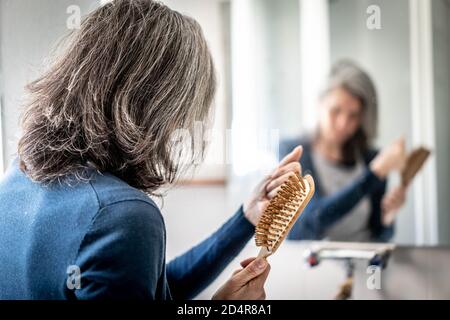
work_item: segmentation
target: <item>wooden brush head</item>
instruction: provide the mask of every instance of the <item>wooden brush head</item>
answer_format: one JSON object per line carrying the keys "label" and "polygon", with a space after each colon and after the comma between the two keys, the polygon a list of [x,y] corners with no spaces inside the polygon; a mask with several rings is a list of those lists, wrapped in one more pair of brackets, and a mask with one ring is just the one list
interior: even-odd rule
{"label": "wooden brush head", "polygon": [[430,152],[427,148],[419,147],[411,152],[407,158],[405,166],[401,173],[401,179],[403,186],[409,185],[412,180],[421,168],[429,156]]}
{"label": "wooden brush head", "polygon": [[302,177],[298,174],[294,174],[286,182],[282,184],[277,194],[273,197],[260,219],[255,231],[255,241],[257,246],[262,247],[258,257],[267,257],[276,251],[312,197],[315,190],[313,178],[309,175]]}

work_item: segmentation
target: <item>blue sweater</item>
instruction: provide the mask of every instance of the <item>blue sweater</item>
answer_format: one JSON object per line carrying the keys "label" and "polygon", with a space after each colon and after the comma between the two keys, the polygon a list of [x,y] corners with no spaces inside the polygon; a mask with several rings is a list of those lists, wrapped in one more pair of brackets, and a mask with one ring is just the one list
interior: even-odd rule
{"label": "blue sweater", "polygon": [[8,170],[0,185],[0,299],[190,299],[207,287],[242,249],[254,233],[254,227],[243,215],[242,208],[211,236],[187,252],[166,265],[165,258],[165,228],[163,219],[157,206],[148,196],[112,175],[95,173],[90,182],[82,182],[72,186],[56,184],[49,186],[43,186],[30,180],[18,167],[16,160]]}
{"label": "blue sweater", "polygon": [[364,154],[364,161],[366,165],[365,171],[357,180],[349,182],[348,186],[334,194],[326,195],[322,189],[320,180],[315,170],[311,154],[312,150],[311,140],[308,138],[286,140],[280,144],[280,158],[282,158],[298,145],[302,145],[304,150],[300,162],[302,166],[303,174],[311,174],[314,178],[316,192],[308,205],[289,233],[288,239],[297,240],[307,239],[312,240],[319,240],[323,238],[325,231],[351,211],[366,195],[370,198],[371,212],[367,227],[371,233],[371,241],[385,242],[390,240],[394,233],[394,226],[384,227],[381,222],[381,201],[386,189],[386,180],[381,180],[369,169],[368,165],[377,153],[374,149]]}

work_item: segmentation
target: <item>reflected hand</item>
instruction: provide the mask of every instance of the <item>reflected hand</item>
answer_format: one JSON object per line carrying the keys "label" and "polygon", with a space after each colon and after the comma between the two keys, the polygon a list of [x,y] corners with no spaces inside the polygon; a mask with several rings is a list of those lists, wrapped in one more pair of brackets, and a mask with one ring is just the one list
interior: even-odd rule
{"label": "reflected hand", "polygon": [[406,200],[406,195],[407,187],[401,185],[391,190],[383,197],[381,205],[382,209],[382,222],[384,226],[390,226],[394,221],[399,209],[403,206]]}
{"label": "reflected hand", "polygon": [[370,166],[371,169],[378,177],[382,179],[386,178],[391,171],[397,170],[401,170],[404,166],[406,161],[405,146],[405,140],[403,137],[398,139],[388,146],[382,149],[382,151],[371,161]]}

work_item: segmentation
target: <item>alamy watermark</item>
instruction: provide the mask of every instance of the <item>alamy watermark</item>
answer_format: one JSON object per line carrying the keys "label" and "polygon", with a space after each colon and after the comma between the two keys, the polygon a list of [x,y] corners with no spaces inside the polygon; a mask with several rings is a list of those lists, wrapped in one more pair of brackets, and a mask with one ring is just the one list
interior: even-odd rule
{"label": "alamy watermark", "polygon": [[382,28],[381,23],[381,8],[377,5],[371,5],[367,7],[366,12],[368,16],[366,20],[366,27],[370,30],[379,30]]}
{"label": "alamy watermark", "polygon": [[[260,170],[271,170],[278,162],[278,157],[280,142],[280,135],[278,129],[273,129],[265,128],[259,130],[243,128],[235,128],[223,130],[212,129],[205,123],[200,121],[196,121],[192,129],[181,128],[174,130],[171,136],[170,141],[172,145],[172,152],[177,155],[181,164],[193,164],[197,165],[201,164],[222,165],[244,165],[248,168],[254,168]],[[206,146],[212,152],[205,158],[200,156]],[[213,142],[214,146],[208,146]]]}
{"label": "alamy watermark", "polygon": [[81,271],[78,265],[69,265],[66,272],[68,276],[67,279],[66,284],[68,289],[71,290],[77,290],[81,288]]}
{"label": "alamy watermark", "polygon": [[69,30],[79,30],[81,27],[81,8],[77,5],[71,5],[67,7],[66,13],[69,15],[66,21],[66,25]]}
{"label": "alamy watermark", "polygon": [[366,285],[369,290],[380,290],[381,288],[381,267],[379,266],[373,265],[369,265],[366,270],[366,273],[369,274],[368,279],[367,277]]}

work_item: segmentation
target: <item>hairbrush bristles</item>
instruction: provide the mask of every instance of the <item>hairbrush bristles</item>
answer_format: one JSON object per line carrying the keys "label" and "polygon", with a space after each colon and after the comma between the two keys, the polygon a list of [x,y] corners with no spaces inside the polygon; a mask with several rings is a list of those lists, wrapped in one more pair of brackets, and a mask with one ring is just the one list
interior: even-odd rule
{"label": "hairbrush bristles", "polygon": [[277,194],[273,197],[260,219],[255,231],[255,241],[257,246],[262,247],[259,256],[266,257],[275,252],[288,233],[299,216],[304,209],[314,193],[314,181],[310,175],[302,177],[298,174],[294,174],[285,182],[281,186]]}

